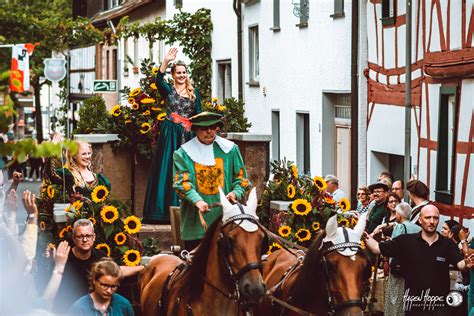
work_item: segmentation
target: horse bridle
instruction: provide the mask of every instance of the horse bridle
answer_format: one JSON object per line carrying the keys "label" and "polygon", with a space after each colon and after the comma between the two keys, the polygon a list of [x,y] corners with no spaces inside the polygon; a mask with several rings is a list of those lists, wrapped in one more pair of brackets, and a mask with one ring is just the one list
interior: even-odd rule
{"label": "horse bridle", "polygon": [[341,243],[333,244],[330,242],[332,245],[325,249],[322,256],[322,261],[325,275],[326,279],[326,292],[327,290],[329,309],[328,314],[333,315],[337,312],[344,309],[351,307],[360,307],[363,311],[367,304],[364,295],[359,299],[348,300],[335,304],[329,288],[329,275],[328,266],[326,258],[327,255],[335,251],[350,249],[351,250],[356,251],[356,254],[359,253],[365,254],[360,243],[354,242],[350,242],[347,230],[345,227],[342,227],[345,241]]}
{"label": "horse bridle", "polygon": [[[261,262],[253,262],[249,263],[235,273],[228,259],[229,251],[229,238],[222,231],[219,235],[219,240],[217,241],[218,247],[218,252],[222,251],[223,255],[219,254],[219,257],[221,257],[225,264],[225,266],[229,276],[233,280],[235,288],[233,295],[227,295],[221,290],[215,287],[210,284],[213,288],[217,290],[229,298],[232,298],[239,302],[240,298],[240,293],[238,285],[241,277],[248,272],[252,270],[257,269],[261,272],[263,267]],[[235,222],[240,221],[233,229],[237,228],[245,219],[255,224],[260,228],[261,227],[257,220],[254,216],[250,214],[246,214],[243,207],[240,203],[236,203],[241,213],[233,216],[224,221],[221,228],[222,230],[228,225]],[[208,283],[206,279],[206,283]]]}

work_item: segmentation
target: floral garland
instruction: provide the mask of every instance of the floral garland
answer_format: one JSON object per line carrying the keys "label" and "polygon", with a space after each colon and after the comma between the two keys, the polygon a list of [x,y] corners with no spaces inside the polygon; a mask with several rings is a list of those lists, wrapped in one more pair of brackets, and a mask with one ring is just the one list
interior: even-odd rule
{"label": "floral garland", "polygon": [[144,59],[141,65],[141,73],[145,76],[140,81],[139,87],[132,89],[125,87],[122,91],[123,97],[128,103],[124,105],[118,104],[111,108],[110,112],[112,125],[111,130],[119,135],[120,141],[113,145],[115,149],[130,150],[131,148],[132,132],[134,138],[136,151],[140,154],[150,159],[152,156],[152,146],[155,142],[160,126],[166,117],[166,113],[164,109],[164,101],[158,92],[155,82],[155,77],[158,71],[158,67],[148,59]]}
{"label": "floral garland", "polygon": [[[276,233],[282,237],[291,241],[307,247],[316,236],[321,229],[324,228],[328,219],[336,213],[338,217],[339,226],[353,227],[357,222],[356,218],[349,212],[350,208],[350,202],[346,199],[341,199],[337,204],[325,190],[327,185],[324,179],[318,176],[312,178],[306,175],[299,175],[297,167],[290,161],[283,160],[281,161],[272,161],[271,166],[274,177],[267,183],[258,206],[257,212],[262,222],[268,226]],[[280,212],[270,211],[270,200],[291,201],[287,210]],[[269,248],[269,253],[278,248],[274,243]]]}
{"label": "floral garland", "polygon": [[[79,219],[89,219],[93,224],[96,237],[94,247],[106,253],[107,256],[112,258],[120,265],[134,266],[140,264],[143,246],[136,236],[141,227],[141,220],[130,213],[129,208],[123,203],[111,198],[111,192],[103,185],[98,185],[93,188],[89,198],[78,193],[74,193],[67,197],[61,196],[62,188],[52,183],[48,180],[44,180],[38,200],[39,216],[40,240],[42,244],[47,244],[45,254],[49,255],[49,251],[63,240],[72,240],[72,231],[73,223]],[[54,205],[58,203],[64,203],[66,200],[68,205],[65,209],[66,221],[57,223],[54,219]],[[125,218],[121,219],[124,214]]]}

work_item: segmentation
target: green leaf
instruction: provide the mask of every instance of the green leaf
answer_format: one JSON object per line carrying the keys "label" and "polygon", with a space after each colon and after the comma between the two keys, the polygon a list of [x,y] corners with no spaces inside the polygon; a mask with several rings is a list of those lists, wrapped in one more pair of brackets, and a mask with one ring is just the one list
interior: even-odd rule
{"label": "green leaf", "polygon": [[103,226],[104,234],[106,239],[107,239],[113,234],[114,230],[114,225],[112,224],[108,224],[104,223]]}

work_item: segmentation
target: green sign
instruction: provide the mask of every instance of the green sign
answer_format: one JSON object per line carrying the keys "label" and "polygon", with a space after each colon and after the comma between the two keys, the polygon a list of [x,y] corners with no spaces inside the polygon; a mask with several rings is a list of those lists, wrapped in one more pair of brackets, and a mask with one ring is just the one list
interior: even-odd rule
{"label": "green sign", "polygon": [[117,81],[115,80],[94,80],[94,92],[116,92],[117,90]]}

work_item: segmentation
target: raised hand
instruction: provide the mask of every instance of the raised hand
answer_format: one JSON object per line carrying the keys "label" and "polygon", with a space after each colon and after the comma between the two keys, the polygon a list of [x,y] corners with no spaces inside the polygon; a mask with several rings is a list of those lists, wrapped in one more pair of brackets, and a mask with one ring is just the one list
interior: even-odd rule
{"label": "raised hand", "polygon": [[63,241],[59,243],[58,247],[53,249],[53,254],[55,262],[55,270],[56,270],[61,273],[64,271],[64,268],[68,259],[68,256],[70,251],[70,247],[67,241]]}
{"label": "raised hand", "polygon": [[37,199],[36,198],[35,194],[32,194],[29,190],[25,190],[23,193],[23,197],[22,201],[25,208],[28,214],[38,214],[38,211],[35,199]]}
{"label": "raised hand", "polygon": [[178,50],[178,49],[173,47],[173,48],[170,49],[164,57],[164,62],[165,60],[167,64],[168,63],[176,59],[177,54]]}

